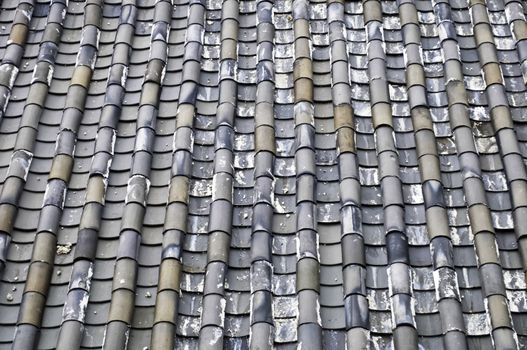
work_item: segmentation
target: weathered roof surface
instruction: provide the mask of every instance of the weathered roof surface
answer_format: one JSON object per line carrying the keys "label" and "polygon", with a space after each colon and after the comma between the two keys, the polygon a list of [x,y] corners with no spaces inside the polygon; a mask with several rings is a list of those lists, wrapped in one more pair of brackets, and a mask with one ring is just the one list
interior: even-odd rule
{"label": "weathered roof surface", "polygon": [[524,271],[527,267],[527,28],[525,3],[518,0],[356,1],[261,0],[87,1],[2,1],[0,13],[0,273],[0,349],[222,349],[350,349],[492,349],[527,347],[527,297]]}

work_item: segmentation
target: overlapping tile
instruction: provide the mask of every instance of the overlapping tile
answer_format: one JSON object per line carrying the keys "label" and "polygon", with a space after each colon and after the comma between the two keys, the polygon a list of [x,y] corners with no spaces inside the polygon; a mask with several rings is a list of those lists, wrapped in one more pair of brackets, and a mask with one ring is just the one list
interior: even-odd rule
{"label": "overlapping tile", "polygon": [[19,2],[3,1],[0,13],[1,97],[0,140],[0,277],[0,348],[80,349],[84,348],[128,349],[288,349],[439,348],[454,349],[521,348],[527,345],[527,301],[525,277],[525,203],[527,136],[525,131],[527,35],[524,4],[515,0],[382,1],[226,0]]}

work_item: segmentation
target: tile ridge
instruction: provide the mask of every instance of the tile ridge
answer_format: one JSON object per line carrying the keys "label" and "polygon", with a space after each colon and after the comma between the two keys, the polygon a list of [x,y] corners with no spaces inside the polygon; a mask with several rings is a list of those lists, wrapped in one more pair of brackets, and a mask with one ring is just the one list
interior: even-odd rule
{"label": "tile ridge", "polygon": [[16,10],[4,55],[0,63],[0,123],[1,123],[8,105],[14,84],[16,80],[24,53],[27,39],[30,30],[29,28],[35,4],[35,0],[24,0],[19,3]]}
{"label": "tile ridge", "polygon": [[[441,38],[441,46],[443,50],[443,63],[445,70],[446,90],[447,92],[450,124],[453,131],[463,178],[463,183],[469,215],[471,229],[473,234],[480,277],[484,294],[484,298],[489,320],[496,319],[497,315],[505,315],[509,313],[505,295],[505,288],[502,270],[498,252],[498,248],[481,174],[481,167],[473,137],[473,133],[468,112],[468,102],[459,53],[458,39],[451,16],[451,8],[448,0],[435,3],[434,10],[438,27],[443,34]],[[492,338],[497,347],[506,347],[514,342],[515,334],[512,328],[503,328],[496,330],[493,326]]]}
{"label": "tile ridge", "polygon": [[[469,0],[469,6],[478,55],[482,67],[486,93],[492,124],[495,130],[497,143],[503,162],[513,204],[514,230],[518,239],[519,251],[524,258],[522,262],[524,273],[527,269],[527,263],[525,259],[527,255],[527,227],[521,224],[525,222],[523,217],[527,214],[527,202],[520,189],[527,189],[527,172],[515,131],[505,87],[500,63],[497,57],[497,52],[493,34],[490,24],[485,0]],[[512,348],[518,345],[517,335],[512,322],[507,295],[504,290],[491,292],[485,287],[489,310],[494,311],[494,315],[491,319],[492,335],[497,347],[507,346]],[[499,318],[495,317],[496,314],[508,316]],[[504,284],[503,274],[498,275]]]}
{"label": "tile ridge", "polygon": [[102,214],[108,185],[108,180],[111,164],[113,159],[117,125],[121,115],[122,97],[124,95],[129,63],[129,47],[133,34],[137,12],[134,0],[126,0],[122,5],[111,64],[108,74],[105,100],[103,106],[96,136],[95,149],[90,168],[88,181],[75,248],[75,256],[69,285],[63,310],[63,315],[57,343],[57,349],[79,349],[82,338],[86,315],[87,301],[89,296],[100,227]]}
{"label": "tile ridge", "polygon": [[296,174],[296,227],[295,225],[297,252],[296,275],[296,289],[298,301],[297,330],[298,344],[306,343],[315,348],[322,348],[322,333],[319,298],[320,294],[320,270],[319,241],[317,229],[316,192],[317,179],[315,157],[314,82],[313,83],[312,41],[309,21],[310,17],[310,3],[306,0],[293,0],[294,57],[293,71],[294,81],[295,156],[294,154]]}
{"label": "tile ridge", "polygon": [[363,5],[366,34],[370,99],[374,131],[376,151],[378,157],[384,219],[384,226],[388,259],[388,285],[390,296],[390,310],[392,317],[393,341],[395,349],[418,349],[418,337],[413,306],[414,302],[413,298],[411,280],[411,270],[409,256],[408,237],[406,231],[404,214],[405,210],[403,199],[399,155],[395,143],[392,108],[386,73],[386,63],[385,42],[383,28],[383,12],[380,0],[365,0]]}
{"label": "tile ridge", "polygon": [[[333,111],[337,143],[337,153],[338,157],[341,206],[340,210],[341,230],[341,240],[344,299],[346,330],[346,342],[348,349],[360,349],[367,348],[370,340],[369,329],[370,331],[369,311],[366,287],[366,273],[365,250],[362,226],[361,189],[356,146],[355,141],[355,122],[351,102],[351,91],[347,41],[347,30],[345,24],[345,16],[344,1],[338,0],[333,0],[328,2],[328,22],[330,35],[331,65],[331,80],[333,96]],[[339,90],[338,85],[345,88]]]}
{"label": "tile ridge", "polygon": [[[513,207],[514,230],[516,234],[519,249],[521,254],[524,274],[527,270],[527,228],[524,224],[527,213],[527,201],[524,194],[527,189],[527,170],[520,150],[520,146],[515,130],[504,82],[503,73],[497,55],[494,39],[486,9],[485,2],[470,3],[472,12],[472,5],[476,6],[473,22],[478,54],[482,61],[482,68],[492,124],[495,131],[498,147],[503,161]],[[527,62],[527,51],[522,48],[527,48],[527,32],[523,32],[527,27],[521,5],[514,0],[506,1],[505,13],[513,35],[516,41],[516,48],[520,57],[520,63],[524,76],[524,80],[527,81]]]}
{"label": "tile ridge", "polygon": [[150,48],[146,72],[142,83],[136,127],[136,135],[126,196],[119,236],[119,242],[113,277],[112,293],[110,303],[110,309],[105,328],[105,336],[103,342],[103,349],[125,349],[134,313],[135,303],[135,294],[137,279],[137,262],[146,208],[146,203],[150,186],[150,177],[158,109],[161,90],[168,57],[167,45],[169,38],[173,4],[168,0],[160,0],[155,3],[154,18],[150,38]]}
{"label": "tile ridge", "polygon": [[273,294],[273,265],[272,248],[275,180],[274,175],[276,147],[274,113],[275,72],[274,63],[274,50],[275,28],[273,19],[274,1],[270,0],[257,0],[257,50],[256,81],[257,85],[255,115],[255,148],[254,197],[251,240],[251,268],[250,272],[251,286],[250,312],[251,320],[249,346],[255,349],[272,349],[274,341]]}
{"label": "tile ridge", "polygon": [[426,97],[427,93],[425,73],[421,55],[421,35],[416,7],[412,0],[398,1],[405,52],[406,82],[419,164],[423,191],[427,229],[434,271],[434,286],[443,328],[443,343],[446,349],[467,349],[467,342],[457,275],[454,262],[454,251],[450,234],[448,216],[444,196],[444,189],[441,177],[441,169],[434,130],[428,102]]}
{"label": "tile ridge", "polygon": [[[86,100],[97,56],[102,12],[102,1],[88,0],[85,6],[83,33],[80,42],[79,52],[66,97],[66,101],[56,142],[55,152],[41,208],[32,255],[17,322],[17,330],[13,343],[14,348],[28,344],[36,345],[44,313],[47,296],[51,280],[56,252],[57,234],[59,226],[59,222],[63,212],[69,181],[73,170],[73,160],[77,134],[83,115]],[[46,96],[38,96],[42,99]]]}
{"label": "tile ridge", "polygon": [[45,31],[40,46],[37,61],[33,73],[32,83],[29,89],[28,98],[23,111],[21,121],[19,125],[14,149],[10,160],[5,182],[0,195],[0,243],[0,276],[2,276],[5,268],[6,259],[14,223],[17,216],[19,201],[22,194],[33,158],[34,146],[37,135],[38,125],[44,106],[44,100],[48,93],[53,75],[55,62],[62,33],[66,6],[63,2],[58,1],[51,3]]}
{"label": "tile ridge", "polygon": [[214,349],[223,346],[224,337],[225,299],[225,286],[232,230],[233,210],[234,134],[234,122],[237,114],[238,94],[237,77],[238,69],[237,65],[238,53],[239,20],[240,4],[238,0],[224,0],[222,4],[219,81],[219,97],[216,118],[215,137],[214,150],[215,148],[212,193],[212,199],[208,227],[208,246],[201,316],[201,322],[199,334],[199,350]]}
{"label": "tile ridge", "polygon": [[182,268],[182,255],[187,229],[189,197],[189,183],[192,176],[192,154],[194,135],[193,127],[196,116],[196,100],[201,71],[201,61],[203,46],[203,35],[206,8],[203,1],[191,1],[189,8],[184,59],[182,73],[184,79],[179,92],[178,101],[179,105],[176,114],[176,129],[173,142],[171,176],[163,232],[163,243],[153,327],[150,345],[152,349],[174,349],[177,319],[177,313],[180,296],[180,284]]}

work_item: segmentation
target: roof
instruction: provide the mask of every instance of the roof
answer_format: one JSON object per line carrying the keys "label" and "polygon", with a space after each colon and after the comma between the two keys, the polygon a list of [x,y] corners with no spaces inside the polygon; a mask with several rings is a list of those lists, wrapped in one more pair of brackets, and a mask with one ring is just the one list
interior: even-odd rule
{"label": "roof", "polygon": [[0,349],[271,349],[418,349],[509,349],[527,347],[527,297],[524,271],[527,267],[527,28],[525,3],[518,0],[367,0],[363,2],[336,0],[163,0],[3,1],[0,15]]}

